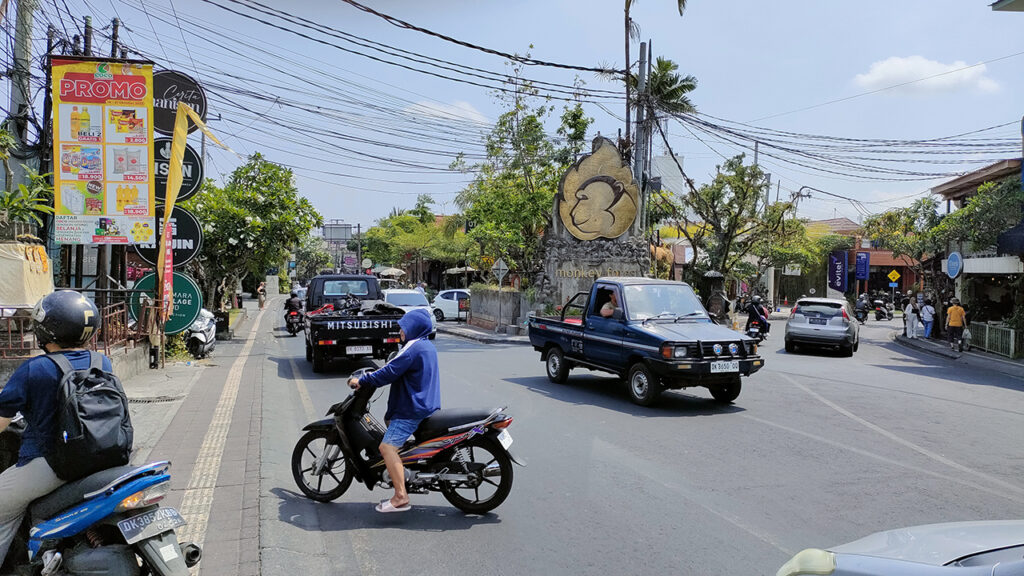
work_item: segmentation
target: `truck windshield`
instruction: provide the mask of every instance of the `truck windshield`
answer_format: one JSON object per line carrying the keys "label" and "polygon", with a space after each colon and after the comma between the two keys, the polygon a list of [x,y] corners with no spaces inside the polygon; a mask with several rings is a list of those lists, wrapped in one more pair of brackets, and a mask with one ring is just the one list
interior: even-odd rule
{"label": "truck windshield", "polygon": [[706,317],[706,312],[697,297],[689,286],[667,284],[665,285],[628,285],[624,287],[625,302],[632,320],[642,320],[659,316],[669,319],[680,317]]}
{"label": "truck windshield", "polygon": [[364,280],[326,280],[324,283],[323,296],[344,296],[350,293],[355,296],[366,296],[369,292],[369,288],[368,283]]}

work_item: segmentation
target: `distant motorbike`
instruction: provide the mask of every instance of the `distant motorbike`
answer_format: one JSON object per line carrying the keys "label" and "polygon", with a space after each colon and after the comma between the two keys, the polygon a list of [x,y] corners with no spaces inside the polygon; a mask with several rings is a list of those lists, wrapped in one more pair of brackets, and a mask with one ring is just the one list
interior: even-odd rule
{"label": "distant motorbike", "polygon": [[189,328],[186,337],[187,350],[194,358],[199,359],[206,357],[212,352],[216,345],[216,325],[215,318],[212,312],[204,308],[200,311],[200,315]]}
{"label": "distant motorbike", "polygon": [[758,343],[764,341],[767,337],[766,331],[763,329],[765,328],[760,321],[751,321],[745,333],[749,337],[756,339]]}
{"label": "distant motorbike", "polygon": [[[170,462],[155,462],[141,466],[125,466],[104,470],[65,485],[31,504],[25,521],[16,535],[0,573],[5,573],[71,576],[101,574],[116,576],[189,576],[189,569],[200,561],[202,553],[199,547],[191,543],[179,543],[174,529],[184,525],[185,521],[175,509],[158,504],[170,490]],[[16,463],[24,425],[19,415],[0,436],[0,472]]]}
{"label": "distant motorbike", "polygon": [[288,310],[285,315],[286,328],[290,335],[294,336],[299,332],[303,331],[305,327],[305,317],[301,311],[293,310]]}
{"label": "distant motorbike", "polygon": [[868,316],[868,312],[867,308],[856,308],[854,311],[854,316],[856,320],[862,324],[864,324]]}
{"label": "distant motorbike", "polygon": [[894,319],[892,307],[881,300],[875,300],[873,304],[875,312],[875,317],[877,321],[888,320]]}
{"label": "distant motorbike", "polygon": [[[406,470],[405,482],[409,493],[425,494],[437,490],[453,505],[466,513],[483,514],[499,506],[510,495],[513,479],[513,463],[524,466],[509,450],[512,440],[507,430],[513,419],[501,408],[490,411],[466,409],[442,409],[422,422],[412,438],[399,450]],[[292,457],[293,478],[304,495],[316,501],[329,502],[344,494],[354,478],[371,490],[376,486],[387,489],[393,486],[378,449],[387,429],[368,410],[376,388],[363,386],[329,409],[325,419],[309,424],[295,446]],[[351,375],[358,378],[371,370],[362,368]]]}

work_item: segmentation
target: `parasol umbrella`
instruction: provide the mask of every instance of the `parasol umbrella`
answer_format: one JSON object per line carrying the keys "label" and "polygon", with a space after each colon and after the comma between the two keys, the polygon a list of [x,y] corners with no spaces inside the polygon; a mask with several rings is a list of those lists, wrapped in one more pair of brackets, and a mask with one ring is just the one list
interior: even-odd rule
{"label": "parasol umbrella", "polygon": [[377,272],[381,276],[397,277],[405,275],[405,272],[403,270],[395,268],[386,268]]}

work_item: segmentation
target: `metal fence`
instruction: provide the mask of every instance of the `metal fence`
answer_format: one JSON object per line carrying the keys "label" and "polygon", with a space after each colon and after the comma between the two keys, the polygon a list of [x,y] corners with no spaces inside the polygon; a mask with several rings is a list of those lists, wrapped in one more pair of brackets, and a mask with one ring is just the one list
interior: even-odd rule
{"label": "metal fence", "polygon": [[[96,337],[91,340],[88,347],[94,350],[103,352],[109,356],[113,350],[120,348],[134,348],[137,342],[144,338],[145,333],[142,329],[148,323],[131,321],[126,302],[120,301],[100,308],[101,328]],[[39,345],[32,329],[31,308],[2,308],[0,318],[0,358],[5,359],[29,358],[40,351]],[[143,321],[158,310],[146,308],[143,312]]]}
{"label": "metal fence", "polygon": [[1024,332],[993,324],[976,322],[969,325],[971,336],[970,343],[972,347],[1010,358],[1016,358],[1024,356]]}

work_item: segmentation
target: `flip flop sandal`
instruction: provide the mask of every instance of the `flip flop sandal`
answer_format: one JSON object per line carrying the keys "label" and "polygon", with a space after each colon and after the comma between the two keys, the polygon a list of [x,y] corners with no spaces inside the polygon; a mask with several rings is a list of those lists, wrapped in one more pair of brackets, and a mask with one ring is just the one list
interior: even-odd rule
{"label": "flip flop sandal", "polygon": [[394,507],[391,503],[390,499],[385,499],[380,502],[375,508],[376,511],[382,513],[389,513],[406,512],[411,510],[411,505],[407,504],[401,507]]}

